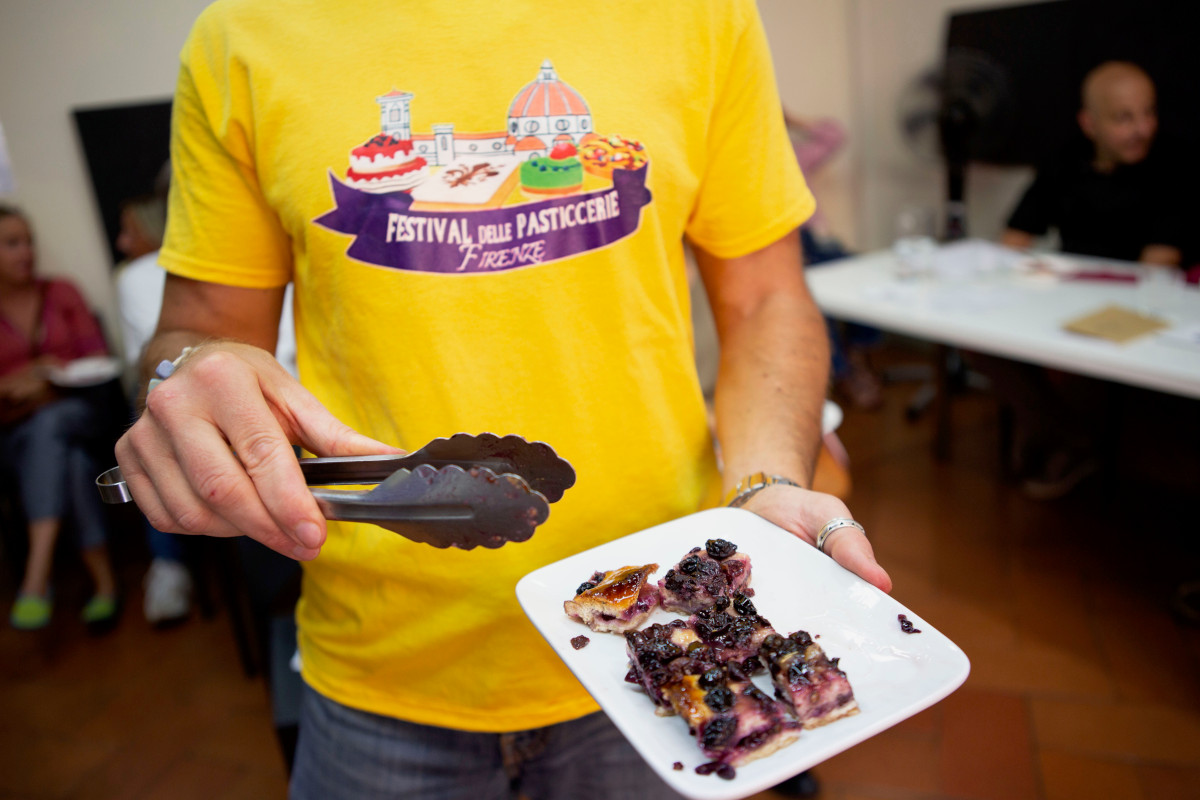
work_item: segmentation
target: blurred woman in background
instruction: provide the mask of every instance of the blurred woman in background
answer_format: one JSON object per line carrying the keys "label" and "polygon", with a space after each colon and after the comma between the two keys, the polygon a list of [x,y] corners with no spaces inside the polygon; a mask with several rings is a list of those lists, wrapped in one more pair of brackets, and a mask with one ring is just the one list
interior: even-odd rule
{"label": "blurred woman in background", "polygon": [[17,484],[28,525],[29,549],[24,577],[10,615],[12,626],[29,631],[47,626],[52,610],[50,579],[55,544],[65,518],[70,518],[80,540],[82,558],[94,582],[94,593],[82,612],[85,623],[98,626],[115,619],[117,611],[116,585],[108,553],[104,513],[93,483],[97,471],[89,450],[110,427],[98,409],[83,396],[60,390],[49,380],[53,370],[81,358],[108,354],[102,331],[77,289],[67,280],[38,278],[32,229],[24,214],[15,208],[0,205],[0,461]]}

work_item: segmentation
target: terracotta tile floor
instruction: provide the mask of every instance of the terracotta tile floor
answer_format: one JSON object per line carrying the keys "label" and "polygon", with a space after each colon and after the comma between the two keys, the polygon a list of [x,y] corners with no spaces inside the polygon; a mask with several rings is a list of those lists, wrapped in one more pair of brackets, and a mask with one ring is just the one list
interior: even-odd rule
{"label": "terracotta tile floor", "polygon": [[[1122,798],[1168,800],[1200,798],[1200,629],[1178,625],[1169,613],[1169,594],[1178,581],[1200,577],[1200,423],[1196,404],[1159,395],[1137,397],[1125,407],[1117,468],[1053,504],[1030,501],[999,475],[996,410],[988,396],[971,392],[956,399],[952,458],[940,463],[930,456],[931,418],[905,423],[902,410],[915,385],[888,386],[886,407],[875,413],[848,411],[840,433],[853,459],[853,507],[896,581],[895,596],[964,647],[973,664],[965,686],[937,705],[817,767],[823,797],[832,800],[990,800]],[[118,630],[101,639],[85,636],[73,615],[83,599],[76,562],[59,559],[59,611],[49,631],[24,635],[0,625],[0,798],[255,798],[284,798],[285,776],[263,684],[242,674],[225,613],[166,631],[151,631],[140,617],[140,583],[146,556],[137,543],[117,547],[129,607]],[[10,564],[2,564],[0,583],[5,613],[13,591]],[[909,361],[914,353],[892,342],[879,359]]]}

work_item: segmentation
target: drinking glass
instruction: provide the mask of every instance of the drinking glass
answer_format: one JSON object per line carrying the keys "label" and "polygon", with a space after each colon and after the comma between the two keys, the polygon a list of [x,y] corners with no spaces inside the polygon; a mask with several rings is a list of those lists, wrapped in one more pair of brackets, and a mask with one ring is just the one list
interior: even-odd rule
{"label": "drinking glass", "polygon": [[1140,267],[1138,271],[1138,283],[1137,290],[1139,307],[1142,312],[1151,316],[1165,316],[1175,310],[1178,297],[1183,285],[1182,273],[1174,267],[1147,264]]}
{"label": "drinking glass", "polygon": [[934,215],[932,209],[924,206],[905,206],[897,214],[895,220],[895,236],[893,242],[893,253],[897,261],[896,274],[903,281],[927,276],[932,272],[937,245],[935,235]]}

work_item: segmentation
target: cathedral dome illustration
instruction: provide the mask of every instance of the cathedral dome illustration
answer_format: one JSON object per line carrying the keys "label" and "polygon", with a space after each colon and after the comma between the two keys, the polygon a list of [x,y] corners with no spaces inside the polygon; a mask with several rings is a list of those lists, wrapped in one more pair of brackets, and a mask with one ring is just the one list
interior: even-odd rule
{"label": "cathedral dome illustration", "polygon": [[520,140],[529,137],[537,137],[546,145],[565,136],[576,142],[583,136],[593,130],[590,110],[580,94],[557,76],[551,62],[547,59],[542,65],[536,80],[528,84],[517,93],[509,108],[507,122],[507,134]]}

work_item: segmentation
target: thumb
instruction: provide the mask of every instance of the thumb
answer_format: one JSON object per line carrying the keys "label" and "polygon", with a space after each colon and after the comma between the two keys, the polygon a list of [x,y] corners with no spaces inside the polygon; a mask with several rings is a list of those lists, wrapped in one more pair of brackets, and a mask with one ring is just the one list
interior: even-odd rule
{"label": "thumb", "polygon": [[893,584],[889,574],[876,562],[870,542],[863,536],[844,535],[831,539],[826,548],[837,563],[883,591],[890,593]]}

